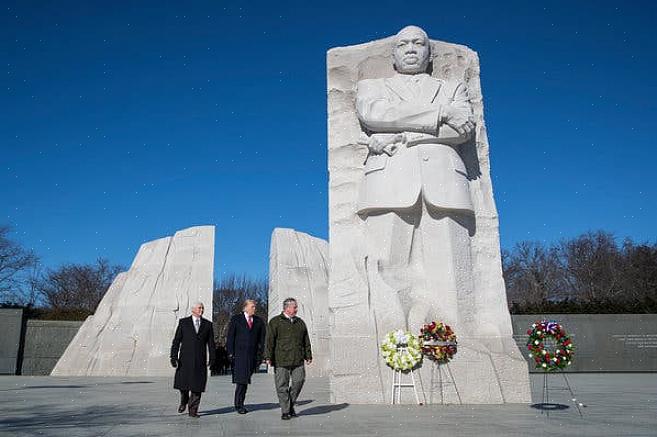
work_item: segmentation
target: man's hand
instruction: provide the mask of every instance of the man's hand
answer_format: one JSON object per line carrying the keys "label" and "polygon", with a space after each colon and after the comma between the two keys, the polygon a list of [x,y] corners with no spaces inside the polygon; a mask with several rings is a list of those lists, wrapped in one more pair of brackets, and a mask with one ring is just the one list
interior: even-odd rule
{"label": "man's hand", "polygon": [[475,124],[469,115],[465,111],[459,108],[449,105],[443,107],[442,122],[453,128],[459,135],[468,136],[475,130]]}
{"label": "man's hand", "polygon": [[171,358],[170,361],[173,368],[177,368],[178,364],[178,360],[175,358]]}

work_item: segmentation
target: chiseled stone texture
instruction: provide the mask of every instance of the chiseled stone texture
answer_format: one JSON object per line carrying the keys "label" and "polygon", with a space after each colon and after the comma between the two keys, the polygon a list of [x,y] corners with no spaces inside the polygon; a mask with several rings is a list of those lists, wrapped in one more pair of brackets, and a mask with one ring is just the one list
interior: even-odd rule
{"label": "chiseled stone texture", "polygon": [[199,300],[205,304],[205,315],[212,315],[212,298],[214,251],[214,226],[198,226],[179,231],[172,237],[167,237],[145,243],[140,248],[129,270],[118,275],[100,303],[94,315],[88,317],[50,374],[58,376],[172,376],[172,371],[168,358],[172,339],[179,319],[190,314],[192,305]]}
{"label": "chiseled stone texture", "polygon": [[328,243],[324,240],[291,229],[277,228],[272,232],[270,251],[269,294],[269,319],[281,313],[283,300],[289,296],[297,299],[299,316],[304,320],[308,328],[313,352],[313,363],[305,367],[308,376],[327,376],[329,368],[328,296]]}
{"label": "chiseled stone texture", "polygon": [[[355,101],[358,80],[391,77],[394,73],[391,51],[394,37],[384,39],[358,45],[331,49],[327,54],[328,84],[328,111],[330,259],[329,298],[331,373],[331,401],[338,403],[389,403],[392,372],[379,356],[378,343],[386,332],[378,332],[371,305],[371,291],[367,287],[365,222],[357,214],[359,194],[364,177],[363,165],[368,153],[367,147],[359,142],[361,128],[356,114]],[[478,54],[466,46],[431,40],[433,59],[432,76],[451,83],[463,82],[467,87],[476,123],[475,138],[461,148],[460,154],[468,173],[470,195],[474,211],[476,231],[470,238],[470,250],[474,288],[474,301],[467,309],[476,322],[476,332],[467,336],[458,333],[459,351],[449,366],[453,380],[444,365],[440,370],[427,359],[419,373],[426,401],[432,403],[530,403],[530,392],[527,365],[512,338],[512,331],[502,276],[497,213],[491,186],[488,142],[484,120]],[[414,402],[412,394],[408,389],[403,397],[409,402]],[[388,330],[399,328],[391,325]]]}

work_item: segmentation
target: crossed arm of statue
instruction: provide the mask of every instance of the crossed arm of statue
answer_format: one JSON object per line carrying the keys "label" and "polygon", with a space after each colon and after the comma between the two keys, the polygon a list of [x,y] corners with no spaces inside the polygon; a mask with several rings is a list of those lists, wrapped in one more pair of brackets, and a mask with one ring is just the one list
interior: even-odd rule
{"label": "crossed arm of statue", "polygon": [[451,103],[426,103],[403,101],[392,102],[380,94],[379,90],[364,81],[359,84],[356,102],[357,114],[360,121],[369,134],[362,133],[357,143],[367,145],[371,153],[376,155],[385,154],[392,156],[402,147],[425,143],[437,143],[455,145],[468,141],[472,136],[475,126],[466,88],[461,84],[457,85]]}

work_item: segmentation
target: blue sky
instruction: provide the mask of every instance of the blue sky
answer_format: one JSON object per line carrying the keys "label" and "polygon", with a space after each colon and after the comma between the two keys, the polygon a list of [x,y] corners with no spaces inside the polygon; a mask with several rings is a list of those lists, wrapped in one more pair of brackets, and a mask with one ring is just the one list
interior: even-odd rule
{"label": "blue sky", "polygon": [[359,43],[393,34],[405,24],[424,26],[432,38],[465,44],[479,52],[495,194],[500,216],[502,247],[524,240],[554,241],[599,228],[640,241],[656,241],[657,189],[653,176],[656,157],[657,86],[653,77],[657,65],[656,6],[651,2],[479,2],[320,2],[147,2],[41,2],[5,1],[0,12],[0,50],[5,71],[0,78],[0,222],[15,226],[15,238],[36,251],[47,267],[67,262],[89,262],[100,256],[128,266],[141,243],[192,225],[217,225],[216,277],[228,272],[266,275],[270,235],[274,226],[290,227],[324,238],[328,236],[325,54],[328,48]]}

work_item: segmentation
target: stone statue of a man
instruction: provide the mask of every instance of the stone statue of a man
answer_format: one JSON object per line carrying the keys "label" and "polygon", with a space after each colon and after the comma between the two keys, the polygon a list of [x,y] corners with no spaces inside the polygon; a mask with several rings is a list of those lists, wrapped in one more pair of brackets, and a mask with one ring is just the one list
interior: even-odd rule
{"label": "stone statue of a man", "polygon": [[470,248],[470,237],[476,230],[467,172],[458,147],[471,139],[475,127],[466,87],[461,83],[451,83],[430,76],[431,46],[427,35],[420,27],[408,26],[396,35],[393,51],[395,73],[393,77],[362,80],[357,83],[356,109],[363,133],[361,140],[369,149],[364,171],[365,175],[359,198],[358,214],[366,221],[366,267],[377,327],[380,334],[396,328],[406,327],[416,332],[422,323],[438,320],[451,324],[461,334],[472,334],[473,284]]}

